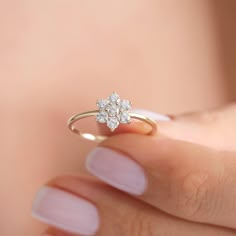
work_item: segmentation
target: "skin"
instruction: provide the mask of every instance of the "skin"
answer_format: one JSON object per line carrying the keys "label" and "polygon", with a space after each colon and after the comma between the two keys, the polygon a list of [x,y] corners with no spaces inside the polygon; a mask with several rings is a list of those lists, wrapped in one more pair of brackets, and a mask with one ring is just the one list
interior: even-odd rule
{"label": "skin", "polygon": [[[67,1],[0,1],[0,49],[1,107],[1,133],[0,140],[2,144],[1,154],[2,160],[0,167],[0,185],[3,189],[0,194],[0,234],[8,236],[38,235],[47,227],[31,218],[31,203],[38,188],[50,179],[65,172],[84,173],[84,161],[87,154],[95,145],[81,140],[70,134],[65,125],[67,118],[76,112],[94,108],[96,99],[109,95],[111,91],[116,90],[125,98],[132,99],[136,107],[171,114],[180,113],[191,110],[206,109],[227,103],[230,99],[220,57],[219,45],[212,8],[208,1],[183,1],[181,6],[174,1],[170,4],[165,1],[136,1],[135,5],[126,1],[119,1],[115,4],[104,0],[91,7],[83,1],[73,1],[69,6]],[[95,191],[101,191],[101,196],[105,195],[101,187]],[[135,89],[130,89],[130,84],[135,85]],[[89,129],[90,123],[82,126]],[[164,217],[162,212],[158,219]],[[129,79],[129,85],[124,84]],[[143,24],[139,24],[141,18]]]}

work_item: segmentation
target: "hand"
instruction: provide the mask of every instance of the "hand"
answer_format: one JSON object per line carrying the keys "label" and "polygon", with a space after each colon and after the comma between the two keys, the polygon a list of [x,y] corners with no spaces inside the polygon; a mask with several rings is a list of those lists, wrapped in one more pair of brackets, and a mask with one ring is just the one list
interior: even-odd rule
{"label": "hand", "polygon": [[223,109],[174,117],[171,121],[158,123],[159,133],[155,136],[146,136],[135,133],[124,133],[111,136],[90,153],[87,158],[86,165],[89,172],[100,180],[80,175],[68,175],[55,178],[39,191],[33,204],[33,216],[53,227],[49,229],[50,235],[59,235],[138,236],[160,236],[165,235],[186,236],[228,236],[236,234],[236,206],[235,202],[236,196],[236,106],[232,105]]}

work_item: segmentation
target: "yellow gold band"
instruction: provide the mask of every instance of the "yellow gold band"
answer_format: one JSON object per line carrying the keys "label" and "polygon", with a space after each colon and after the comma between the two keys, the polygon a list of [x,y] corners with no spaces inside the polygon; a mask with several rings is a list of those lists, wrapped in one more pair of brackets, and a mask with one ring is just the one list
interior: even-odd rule
{"label": "yellow gold band", "polygon": [[[89,111],[81,113],[74,115],[70,118],[69,119],[67,123],[68,126],[71,131],[81,136],[82,138],[93,141],[102,141],[106,139],[108,137],[106,136],[99,135],[95,135],[88,133],[83,133],[78,130],[73,124],[77,121],[91,116],[96,116],[99,112],[99,110],[92,110],[94,111]],[[152,127],[152,130],[146,135],[154,135],[157,131],[157,126],[156,122],[152,119],[143,115],[130,112],[129,113],[130,117],[134,119],[140,120],[147,123],[148,124]]]}

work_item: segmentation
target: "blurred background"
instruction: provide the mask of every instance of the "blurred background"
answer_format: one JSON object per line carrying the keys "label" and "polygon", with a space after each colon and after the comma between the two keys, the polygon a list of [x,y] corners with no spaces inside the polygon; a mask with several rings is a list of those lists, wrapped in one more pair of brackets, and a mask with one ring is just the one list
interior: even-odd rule
{"label": "blurred background", "polygon": [[[83,163],[86,155],[95,145],[81,140],[69,132],[65,124],[68,117],[75,113],[95,108],[96,99],[108,96],[112,91],[116,91],[124,98],[132,100],[136,108],[147,109],[162,113],[174,114],[196,110],[208,109],[226,104],[236,99],[236,0],[139,0],[133,1],[121,0],[117,1],[103,0],[98,1],[62,0],[41,1],[23,0],[0,0],[0,114],[0,141],[1,145],[0,154],[1,158],[0,171],[0,236],[24,236],[39,235],[46,228],[31,217],[31,203],[36,191],[47,181],[57,175],[69,172],[78,172],[86,174]],[[95,122],[91,120],[89,124],[81,124],[85,130]]]}
{"label": "blurred background", "polygon": [[224,1],[216,0],[217,1],[212,1],[213,7],[214,10],[216,15],[217,29],[219,33],[219,37],[222,49],[222,56],[224,61],[224,65],[226,78],[228,78],[230,82],[229,82],[231,89],[231,95],[234,100],[236,99],[236,46],[235,41],[236,43],[236,26],[235,28],[236,20],[236,2],[233,0],[228,0]]}

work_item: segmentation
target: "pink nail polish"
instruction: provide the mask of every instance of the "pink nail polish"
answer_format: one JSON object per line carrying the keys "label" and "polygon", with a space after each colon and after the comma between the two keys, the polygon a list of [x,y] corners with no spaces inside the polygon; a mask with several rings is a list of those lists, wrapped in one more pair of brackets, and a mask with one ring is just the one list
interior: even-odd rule
{"label": "pink nail polish", "polygon": [[33,204],[32,215],[41,221],[47,224],[66,231],[72,233],[86,235],[94,235],[99,227],[99,217],[98,212],[96,208],[93,204],[86,200],[77,196],[62,190],[53,187],[49,187],[45,186],[37,194]]}
{"label": "pink nail polish", "polygon": [[147,179],[144,171],[142,167],[138,163],[126,156],[120,153],[107,148],[102,147],[98,147],[92,151],[87,157],[86,166],[89,172],[91,173],[105,182],[123,191],[136,195],[140,195],[145,192],[147,185]]}

